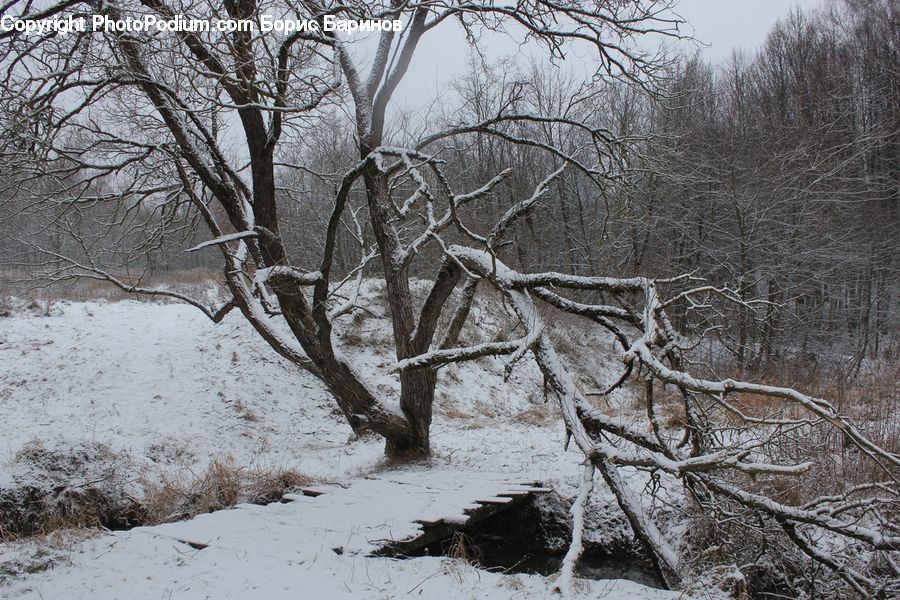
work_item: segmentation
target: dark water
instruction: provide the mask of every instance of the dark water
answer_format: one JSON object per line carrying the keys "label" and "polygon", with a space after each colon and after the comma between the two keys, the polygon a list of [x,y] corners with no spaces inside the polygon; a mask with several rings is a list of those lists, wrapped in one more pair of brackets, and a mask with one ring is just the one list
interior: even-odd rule
{"label": "dark water", "polygon": [[[509,539],[486,538],[475,533],[463,539],[468,557],[485,569],[505,573],[528,573],[549,576],[559,571],[565,553],[546,549],[539,536],[530,540],[516,539],[511,544]],[[585,578],[600,580],[607,579],[624,579],[637,582],[651,587],[659,588],[663,587],[651,564],[640,557],[625,553],[617,554],[587,550],[578,561],[577,574]],[[459,538],[444,541],[444,550],[441,554],[459,553]]]}
{"label": "dark water", "polygon": [[[495,515],[450,537],[434,543],[413,554],[441,555],[465,558],[487,570],[508,573],[528,573],[548,576],[558,572],[565,552],[559,548],[561,539],[567,539],[568,532],[564,524],[547,522],[547,517],[527,504]],[[615,551],[588,546],[580,559],[577,572],[582,577],[599,580],[608,579],[628,579],[651,587],[664,588],[651,564],[631,549]]]}
{"label": "dark water", "polygon": [[589,555],[583,556],[577,572],[583,577],[593,579],[627,579],[647,586],[661,589],[663,586],[652,566],[641,560],[627,557]]}

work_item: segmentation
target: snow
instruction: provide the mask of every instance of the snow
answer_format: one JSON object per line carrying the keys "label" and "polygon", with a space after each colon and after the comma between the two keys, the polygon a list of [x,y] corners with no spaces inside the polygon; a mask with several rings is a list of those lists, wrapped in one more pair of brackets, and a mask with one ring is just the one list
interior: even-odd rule
{"label": "snow", "polygon": [[371,554],[389,542],[411,539],[422,533],[418,521],[434,522],[465,523],[468,518],[463,509],[481,502],[509,502],[512,496],[522,494],[533,488],[526,483],[511,482],[508,475],[501,473],[470,473],[439,467],[430,471],[412,470],[393,471],[356,480],[348,485],[314,486],[321,495],[315,497],[299,494],[288,495],[292,502],[265,506],[243,505],[236,511],[224,511],[203,515],[191,520],[137,530],[197,544],[240,550],[253,546],[262,533],[268,544],[284,553],[296,553],[299,558],[316,555],[322,548],[336,549],[345,554]]}
{"label": "snow", "polygon": [[[71,565],[58,566],[7,588],[0,587],[0,598],[59,600],[126,598],[136,600],[170,598],[187,599],[290,598],[396,598],[409,596],[423,598],[480,598],[484,599],[553,597],[550,579],[532,575],[507,575],[479,570],[461,561],[438,557],[403,560],[337,554],[320,537],[284,539],[279,528],[284,522],[273,520],[270,529],[262,531],[245,546],[234,548],[211,545],[200,550],[165,535],[146,530],[119,532],[87,540],[72,548]],[[678,597],[675,593],[655,590],[624,580],[590,581],[578,596],[592,598],[661,600]],[[218,514],[231,516],[233,524],[247,518],[242,508]],[[269,506],[256,511],[265,514]]]}
{"label": "snow", "polygon": [[[56,599],[127,597],[136,600],[166,598],[393,598],[402,596],[472,598],[552,598],[552,579],[531,575],[507,575],[479,570],[462,561],[444,558],[397,560],[364,556],[386,539],[402,539],[416,533],[417,526],[408,519],[408,515],[434,520],[475,499],[484,499],[497,490],[512,488],[503,474],[465,474],[447,470],[426,473],[420,470],[391,473],[380,478],[359,480],[346,488],[332,487],[319,497],[300,496],[290,503],[261,506],[243,505],[232,510],[203,515],[190,521],[108,534],[82,541],[66,549],[69,554],[67,562],[0,589],[0,597]],[[622,580],[579,582],[577,597],[667,599],[681,596]],[[26,555],[30,548],[7,544],[0,555],[0,562],[16,552]]]}
{"label": "snow", "polygon": [[[217,455],[232,454],[241,465],[260,460],[268,465],[304,462],[304,446],[291,441],[298,436],[307,437],[313,447],[339,447],[351,431],[335,416],[330,418],[331,402],[321,384],[283,362],[234,314],[219,327],[207,321],[198,310],[181,305],[123,302],[56,305],[64,314],[48,318],[19,315],[1,321],[0,360],[6,365],[0,377],[0,414],[6,434],[0,445],[0,462],[7,463],[20,448],[34,439],[51,446],[65,446],[87,441],[105,443],[115,451],[140,458],[148,469],[183,466],[201,470]],[[258,421],[249,420],[235,408],[238,402],[259,417]],[[313,475],[322,466],[309,465]]]}
{"label": "snow", "polygon": [[288,266],[275,266],[256,270],[254,281],[257,285],[261,285],[266,282],[277,277],[282,277],[290,279],[291,281],[300,285],[312,285],[322,280],[324,275],[319,271],[311,272],[307,272]]}
{"label": "snow", "polygon": [[212,246],[223,244],[230,242],[258,236],[258,231],[244,231],[223,235],[201,243],[184,251],[188,252],[193,252]]}
{"label": "snow", "polygon": [[[562,451],[564,433],[557,417],[548,426],[521,416],[543,409],[540,373],[531,358],[522,361],[504,384],[502,360],[490,358],[441,370],[432,436],[435,457],[426,465],[391,472],[382,465],[382,442],[376,439],[351,440],[352,433],[323,386],[312,375],[278,357],[235,311],[216,326],[194,308],[185,305],[127,302],[54,303],[47,318],[20,310],[0,321],[0,423],[5,434],[0,444],[0,488],[27,478],[15,455],[30,444],[63,451],[84,444],[104,445],[128,467],[135,482],[181,472],[199,472],[216,459],[231,456],[237,465],[288,468],[339,484],[317,498],[300,497],[291,503],[240,507],[178,523],[82,538],[72,537],[53,550],[39,540],[0,544],[0,564],[50,552],[52,569],[18,575],[0,589],[0,598],[201,598],[392,597],[525,598],[552,596],[553,578],[492,573],[449,558],[390,559],[365,557],[379,539],[400,539],[417,531],[414,520],[461,519],[463,508],[518,482],[542,482],[573,498],[582,469],[580,451]],[[345,338],[344,353],[381,395],[397,397],[387,319],[367,318],[340,324],[359,339]],[[672,598],[676,595],[620,580],[577,582],[576,593],[609,598]],[[503,326],[496,314],[475,305],[467,337],[491,339]],[[613,380],[617,373],[596,368],[594,375]],[[366,282],[362,293],[371,297],[379,291]],[[209,544],[201,551],[177,539]]]}

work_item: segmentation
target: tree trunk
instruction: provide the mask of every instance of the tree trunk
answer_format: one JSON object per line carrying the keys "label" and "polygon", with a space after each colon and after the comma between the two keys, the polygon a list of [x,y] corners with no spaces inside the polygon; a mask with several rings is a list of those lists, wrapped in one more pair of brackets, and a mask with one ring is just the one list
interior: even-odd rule
{"label": "tree trunk", "polygon": [[[371,222],[381,257],[394,337],[397,360],[413,357],[421,352],[415,343],[416,327],[407,266],[401,260],[401,245],[396,232],[390,223],[388,177],[374,165],[370,165],[364,174],[364,179]],[[386,435],[386,455],[390,458],[408,460],[430,455],[429,433],[436,381],[436,374],[433,369],[420,369],[400,374],[400,407],[410,426],[400,434]]]}

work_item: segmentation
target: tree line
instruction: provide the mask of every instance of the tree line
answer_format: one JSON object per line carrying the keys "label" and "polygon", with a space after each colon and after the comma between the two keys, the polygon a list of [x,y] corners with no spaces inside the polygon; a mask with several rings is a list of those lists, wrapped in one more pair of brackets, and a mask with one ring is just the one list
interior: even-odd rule
{"label": "tree line", "polygon": [[[610,273],[669,278],[689,273],[716,286],[732,286],[743,301],[755,301],[727,313],[728,328],[716,327],[686,303],[673,313],[679,324],[709,335],[741,369],[760,370],[784,364],[827,362],[849,377],[857,374],[867,358],[893,360],[898,350],[897,298],[900,291],[900,56],[897,2],[882,0],[874,2],[847,1],[815,12],[795,11],[775,25],[756,55],[736,53],[722,64],[711,64],[695,54],[667,61],[663,84],[651,93],[615,81],[584,85],[565,71],[501,60],[489,64],[476,59],[436,112],[447,127],[462,122],[489,123],[502,137],[475,131],[447,155],[456,179],[475,183],[513,164],[513,173],[480,208],[487,224],[499,218],[510,202],[538,184],[541,173],[557,164],[539,145],[573,151],[594,144],[603,146],[607,162],[595,170],[571,168],[552,183],[552,196],[513,228],[516,266],[529,270],[551,269],[587,275]],[[325,219],[330,209],[319,201],[326,188],[313,173],[285,168],[281,173],[283,210],[295,213],[290,247],[300,260],[320,252],[315,221]],[[304,158],[324,171],[340,169],[353,154],[352,133],[335,124],[305,138]],[[349,228],[336,251],[337,263],[352,269],[363,252]],[[506,110],[529,114],[566,114],[566,122],[506,121],[495,118]],[[399,144],[420,127],[414,114],[392,133]],[[527,146],[507,144],[503,137],[534,141]]]}
{"label": "tree line", "polygon": [[[490,126],[507,137],[532,139],[574,152],[587,145],[602,145],[608,160],[594,173],[572,168],[552,183],[553,198],[513,228],[517,266],[594,275],[609,272],[665,278],[690,273],[715,285],[733,286],[743,300],[759,301],[728,314],[729,327],[714,330],[687,305],[672,313],[681,325],[713,335],[738,367],[754,370],[784,363],[785,357],[808,363],[825,359],[852,377],[868,359],[893,359],[898,349],[898,241],[900,234],[900,57],[897,2],[848,0],[814,12],[795,11],[777,23],[755,55],[735,53],[723,64],[710,64],[698,55],[669,58],[653,91],[606,80],[587,85],[565,71],[503,59],[492,63],[476,59],[427,116],[405,115],[388,135],[399,144],[407,141],[428,122],[487,122],[505,111],[567,115],[569,122],[498,119]],[[130,208],[85,202],[75,212],[67,203],[56,213],[23,198],[19,187],[6,189],[0,226],[11,232],[26,231],[36,247],[42,236],[56,252],[77,253],[89,244],[112,265],[124,266],[133,276],[213,265],[201,255],[182,251],[202,239],[186,210],[138,202]],[[331,210],[322,200],[334,185],[319,175],[344,169],[356,157],[352,131],[332,106],[305,135],[303,145],[286,150],[278,171],[279,203],[288,215],[284,241],[299,260],[321,253],[321,225]],[[557,159],[537,145],[507,144],[503,138],[473,130],[454,151],[451,173],[461,183],[480,182],[512,164],[514,172],[480,208],[489,222],[499,217],[511,200],[537,185],[541,169]],[[111,184],[93,178],[74,162],[71,169],[29,185],[53,189],[78,184],[100,189]],[[337,236],[336,268],[352,270],[363,253],[352,225]],[[5,265],[45,264],[47,257],[4,236],[0,248]],[[154,230],[152,247],[122,242],[126,235],[145,237]],[[101,221],[118,227],[96,227],[97,219],[81,216],[88,211],[106,212]],[[307,166],[297,170],[300,155]],[[590,124],[592,132],[573,123]]]}

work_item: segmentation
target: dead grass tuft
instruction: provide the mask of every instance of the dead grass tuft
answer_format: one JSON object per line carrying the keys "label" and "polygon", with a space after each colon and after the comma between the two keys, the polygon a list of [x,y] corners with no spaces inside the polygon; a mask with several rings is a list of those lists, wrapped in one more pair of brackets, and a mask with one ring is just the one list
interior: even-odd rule
{"label": "dead grass tuft", "polygon": [[548,404],[536,404],[512,416],[512,420],[515,422],[529,425],[542,426],[547,426],[553,424],[556,420],[552,414]]}
{"label": "dead grass tuft", "polygon": [[456,531],[450,541],[448,546],[443,553],[444,556],[464,561],[469,564],[476,566],[480,566],[481,562],[481,553],[470,538],[464,533],[460,531]]}
{"label": "dead grass tuft", "polygon": [[197,515],[233,507],[240,503],[266,504],[280,500],[287,492],[312,483],[314,479],[297,471],[289,469],[270,470],[266,469],[254,469],[237,466],[231,457],[216,460],[203,472],[198,475],[191,474],[164,478],[161,482],[144,481],[145,497],[143,504],[146,515],[146,524],[155,524],[187,519]]}
{"label": "dead grass tuft", "polygon": [[489,419],[495,419],[500,416],[500,412],[495,408],[489,404],[485,402],[481,401],[476,401],[474,407],[477,413]]}
{"label": "dead grass tuft", "polygon": [[350,347],[362,347],[365,341],[365,336],[363,330],[363,324],[352,322],[347,328],[340,340],[346,345]]}
{"label": "dead grass tuft", "polygon": [[240,417],[245,420],[251,422],[255,422],[259,421],[258,415],[251,409],[245,405],[244,406],[243,402],[239,399],[234,402],[234,408]]}
{"label": "dead grass tuft", "polygon": [[473,416],[457,408],[453,407],[448,407],[443,412],[443,416],[449,419],[469,419]]}
{"label": "dead grass tuft", "polygon": [[0,490],[0,541],[8,541],[18,537],[40,535],[56,530],[88,527],[123,528],[139,523],[142,519],[140,505],[128,492],[127,472],[131,465],[127,459],[117,455],[107,446],[97,443],[87,443],[64,450],[46,449],[39,440],[27,444],[17,452],[12,462],[14,473],[12,478],[13,486]]}

